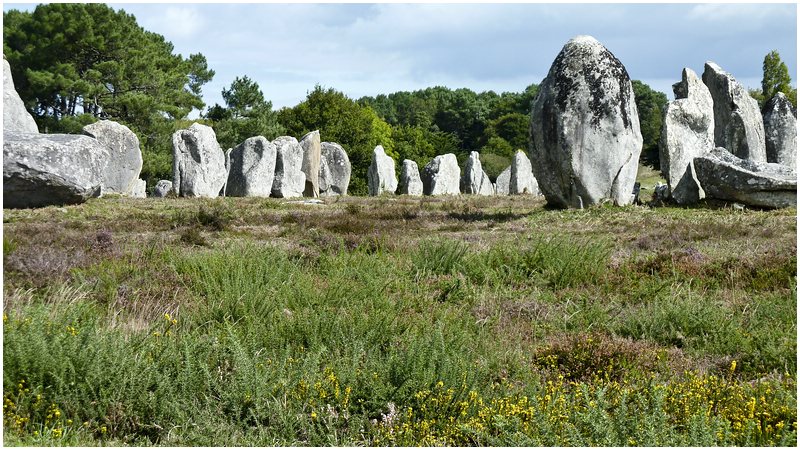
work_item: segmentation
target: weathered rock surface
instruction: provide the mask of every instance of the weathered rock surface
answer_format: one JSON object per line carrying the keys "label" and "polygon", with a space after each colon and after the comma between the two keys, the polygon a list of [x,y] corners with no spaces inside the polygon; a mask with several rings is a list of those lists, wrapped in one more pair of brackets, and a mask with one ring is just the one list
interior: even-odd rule
{"label": "weathered rock surface", "polygon": [[347,195],[347,191],[351,175],[352,168],[347,153],[338,143],[321,142],[321,156],[319,174],[319,192],[320,196],[324,196]]}
{"label": "weathered rock surface", "polygon": [[250,137],[228,152],[229,170],[225,195],[233,197],[269,197],[272,191],[277,155],[277,150],[275,145],[262,136]]}
{"label": "weathered rock surface", "polygon": [[495,191],[496,195],[509,195],[510,191],[511,172],[511,165],[501,172],[498,176],[495,183]]}
{"label": "weathered rock surface", "polygon": [[3,60],[3,130],[6,131],[22,133],[38,133],[38,128],[33,118],[25,107],[23,102],[15,89],[10,66],[4,55]]}
{"label": "weathered rock surface", "polygon": [[697,180],[693,160],[697,157],[714,148],[714,111],[713,100],[708,89],[691,69],[683,68],[682,81],[672,86],[676,99],[668,104],[664,114],[664,121],[660,143],[660,164],[662,173],[667,181],[672,198],[677,204],[694,204],[705,196],[704,191]]}
{"label": "weathered rock surface", "polygon": [[620,205],[631,203],[633,186],[637,174],[639,157],[643,142],[631,82],[626,69],[618,59],[593,37],[578,36],[567,43],[556,58],[533,103],[531,125],[532,144],[531,161],[535,177],[549,204],[560,207],[577,207],[594,204],[609,199]]}
{"label": "weathered rock surface", "polygon": [[796,167],[797,142],[797,121],[790,100],[780,91],[764,105],[763,118],[765,133],[767,162],[782,164],[792,167]]}
{"label": "weathered rock surface", "polygon": [[275,173],[271,191],[273,197],[285,198],[302,197],[305,189],[306,182],[305,175],[302,170],[303,156],[303,149],[295,137],[282,136],[277,138],[272,142],[276,149]]}
{"label": "weathered rock surface", "polygon": [[462,174],[460,185],[461,191],[465,194],[490,195],[494,195],[494,188],[488,176],[482,168],[480,160],[480,156],[478,152],[473,151],[465,164],[464,170]]}
{"label": "weathered rock surface", "polygon": [[417,196],[423,195],[423,185],[417,163],[414,161],[406,159],[402,163],[399,187],[399,193],[401,194]]}
{"label": "weathered rock surface", "polygon": [[134,191],[138,189],[139,177],[143,163],[142,155],[138,138],[127,126],[108,120],[101,120],[92,124],[83,127],[83,134],[96,139],[108,148],[110,157],[109,161],[106,167],[103,189],[104,193],[116,193],[130,196],[134,196]]}
{"label": "weathered rock surface", "polygon": [[92,197],[101,196],[106,164],[110,161],[108,148],[91,137],[80,135],[50,134],[40,134],[4,132],[3,155],[3,203],[5,208],[27,208],[54,205],[81,203]]}
{"label": "weathered rock surface", "polygon": [[379,144],[373,151],[373,158],[367,174],[368,182],[368,191],[370,196],[377,196],[384,192],[395,193],[397,189],[398,182],[395,170],[395,163],[393,159],[386,154],[384,148]]}
{"label": "weathered rock surface", "polygon": [[709,61],[705,63],[705,68],[702,79],[708,88],[713,99],[714,111],[714,123],[715,145],[726,149],[740,158],[761,162],[766,162],[765,134],[763,122],[757,101],[749,95],[748,91],[730,74],[721,69],[717,64]]}
{"label": "weathered rock surface", "polygon": [[194,123],[187,129],[179,130],[173,134],[173,188],[180,197],[217,197],[227,179],[224,154],[216,139],[213,129],[205,125]]}
{"label": "weathered rock surface", "polygon": [[303,149],[303,157],[302,170],[306,177],[305,186],[303,195],[307,197],[319,197],[319,179],[318,174],[320,169],[321,159],[321,144],[319,131],[315,130],[306,134],[300,141],[300,144]]}
{"label": "weathered rock surface", "polygon": [[428,195],[456,195],[460,194],[460,183],[461,173],[456,156],[451,153],[437,156],[425,165],[420,174],[423,185],[423,194]]}
{"label": "weathered rock surface", "polygon": [[794,169],[780,164],[759,162],[739,158],[723,148],[718,147],[694,159],[697,177],[704,189],[707,197],[728,201],[736,201],[752,206],[778,208],[796,206],[797,202],[797,176]]}
{"label": "weathered rock surface", "polygon": [[533,174],[531,163],[527,156],[523,152],[518,150],[515,154],[512,161],[509,184],[509,195],[526,194],[537,196],[541,195],[538,184]]}
{"label": "weathered rock surface", "polygon": [[134,185],[130,192],[129,196],[136,198],[146,198],[146,181],[141,179],[137,179],[134,183]]}
{"label": "weathered rock surface", "polygon": [[153,197],[158,198],[163,198],[167,196],[172,189],[172,182],[168,180],[160,180],[155,185],[153,193]]}

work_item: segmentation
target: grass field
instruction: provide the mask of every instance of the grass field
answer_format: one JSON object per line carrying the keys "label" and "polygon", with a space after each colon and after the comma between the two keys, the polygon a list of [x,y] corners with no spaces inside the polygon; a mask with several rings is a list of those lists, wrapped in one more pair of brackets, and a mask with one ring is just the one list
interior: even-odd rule
{"label": "grass field", "polygon": [[464,198],[348,197],[314,205],[271,199],[97,199],[78,206],[3,211],[4,286],[3,349],[4,441],[6,445],[634,445],[795,445],[797,440],[796,210],[756,211],[717,206],[712,208],[593,207],[583,210],[550,210],[540,200],[522,197]]}

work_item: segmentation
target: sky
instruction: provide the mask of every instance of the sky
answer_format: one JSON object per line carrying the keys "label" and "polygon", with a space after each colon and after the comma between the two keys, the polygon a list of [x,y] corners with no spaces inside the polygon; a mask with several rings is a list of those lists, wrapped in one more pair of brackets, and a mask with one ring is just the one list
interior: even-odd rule
{"label": "sky", "polygon": [[[689,67],[701,75],[705,61],[714,61],[748,88],[760,88],[764,55],[777,49],[795,81],[797,77],[797,5],[793,3],[773,4],[720,3],[644,4],[623,3],[565,4],[385,3],[309,4],[109,3],[113,7],[133,14],[143,28],[163,35],[183,57],[201,52],[217,75],[202,88],[206,105],[224,104],[221,93],[238,76],[245,75],[256,81],[275,109],[301,103],[316,84],[337,89],[353,99],[435,86],[466,87],[476,91],[519,92],[532,83],[541,83],[562,46],[575,35],[588,34],[598,39],[625,65],[631,78],[640,80],[672,97],[671,85],[680,80],[682,68]],[[32,10],[36,4],[4,3],[4,11],[12,9]]]}

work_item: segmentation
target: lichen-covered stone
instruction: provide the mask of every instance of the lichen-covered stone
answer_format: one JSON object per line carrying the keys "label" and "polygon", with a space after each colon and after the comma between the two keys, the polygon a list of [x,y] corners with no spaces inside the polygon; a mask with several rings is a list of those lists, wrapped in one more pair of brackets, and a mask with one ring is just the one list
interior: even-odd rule
{"label": "lichen-covered stone", "polygon": [[172,182],[168,180],[161,180],[156,183],[154,188],[153,195],[154,198],[162,198],[166,197],[172,189]]}
{"label": "lichen-covered stone", "polygon": [[302,170],[306,177],[305,186],[303,195],[307,197],[319,197],[320,193],[318,176],[321,162],[321,144],[319,131],[315,130],[306,134],[300,141],[300,145],[303,149],[303,157]]}
{"label": "lichen-covered stone", "polygon": [[321,142],[321,155],[319,175],[319,188],[320,196],[324,196],[347,195],[348,188],[352,170],[351,164],[348,156],[344,149],[337,143]]}
{"label": "lichen-covered stone", "polygon": [[478,152],[473,151],[467,160],[462,174],[460,186],[462,193],[466,194],[487,195],[494,195],[494,188],[488,176],[482,168],[480,160],[480,156]]}
{"label": "lichen-covered stone", "polygon": [[740,158],[761,162],[767,162],[766,156],[765,135],[763,122],[757,101],[750,96],[746,88],[736,81],[734,77],[722,69],[716,64],[710,61],[705,63],[705,68],[702,79],[708,88],[713,99],[714,109],[714,123],[715,143],[716,147],[722,147]]}
{"label": "lichen-covered stone", "polygon": [[456,195],[460,194],[460,170],[456,156],[451,153],[437,156],[427,164],[425,165],[420,174],[423,185],[423,194],[428,195]]}
{"label": "lichen-covered stone", "polygon": [[763,117],[765,132],[767,162],[776,163],[796,168],[797,138],[797,121],[791,103],[784,93],[778,92],[773,98],[768,101],[764,108]]}
{"label": "lichen-covered stone", "polygon": [[38,133],[38,128],[33,118],[25,107],[23,102],[15,89],[10,66],[4,55],[3,60],[3,131],[22,133]]}
{"label": "lichen-covered stone", "polygon": [[705,196],[704,191],[697,180],[693,160],[697,157],[714,148],[714,111],[713,100],[708,89],[691,69],[683,68],[682,81],[672,86],[676,99],[668,104],[665,110],[660,143],[660,167],[669,187],[669,192],[674,201],[679,204],[694,204]]}
{"label": "lichen-covered stone", "polygon": [[371,164],[368,169],[367,177],[368,179],[368,192],[370,196],[377,196],[385,192],[394,194],[397,190],[398,180],[395,171],[395,163],[393,159],[386,154],[384,149],[381,145],[377,145],[373,151],[373,156]]}
{"label": "lichen-covered stone", "polygon": [[599,42],[590,36],[578,36],[567,43],[556,58],[541,85],[532,107],[531,130],[532,149],[530,155],[534,175],[549,204],[559,207],[578,207],[591,205],[609,199],[620,205],[630,204],[643,141],[631,81],[625,68],[619,60]]}
{"label": "lichen-covered stone", "polygon": [[303,149],[295,137],[283,136],[275,139],[272,143],[276,149],[276,159],[274,177],[271,192],[272,196],[279,198],[287,198],[302,197],[305,189],[306,183],[305,175],[302,170],[303,156]]}
{"label": "lichen-covered stone", "polygon": [[225,165],[225,156],[217,141],[216,136],[212,128],[202,124],[194,123],[187,129],[179,130],[173,134],[173,188],[178,196],[185,197],[217,197],[227,179],[227,173]]}
{"label": "lichen-covered stone", "polygon": [[103,193],[116,193],[129,196],[141,195],[139,177],[143,163],[142,154],[138,137],[126,126],[110,120],[101,120],[92,124],[82,127],[83,134],[94,138],[107,147],[109,151],[110,158],[105,170]]}
{"label": "lichen-covered stone", "polygon": [[720,146],[694,159],[697,177],[704,189],[707,197],[722,200],[740,202],[747,205],[771,208],[779,208],[797,206],[797,176],[794,169],[780,164],[760,162],[739,158]]}
{"label": "lichen-covered stone", "polygon": [[272,191],[277,155],[277,150],[275,145],[262,136],[250,137],[228,152],[229,170],[225,195],[232,197],[269,197]]}
{"label": "lichen-covered stone", "polygon": [[511,167],[510,165],[500,173],[497,178],[494,186],[496,195],[509,195],[510,193]]}
{"label": "lichen-covered stone", "polygon": [[423,185],[417,163],[414,161],[406,159],[402,163],[399,187],[399,194],[418,196],[423,195]]}
{"label": "lichen-covered stone", "polygon": [[536,180],[533,174],[531,163],[527,156],[522,151],[518,150],[513,157],[511,167],[509,185],[509,195],[519,195],[524,194],[537,196],[541,194]]}

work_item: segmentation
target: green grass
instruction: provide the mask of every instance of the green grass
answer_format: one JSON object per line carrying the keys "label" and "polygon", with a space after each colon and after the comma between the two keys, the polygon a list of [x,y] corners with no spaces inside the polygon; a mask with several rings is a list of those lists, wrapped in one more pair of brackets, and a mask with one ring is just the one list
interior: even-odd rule
{"label": "green grass", "polygon": [[378,445],[682,445],[796,445],[796,212],[633,207],[561,211],[545,209],[540,199],[463,197],[450,199],[387,197],[326,199],[324,205],[300,205],[272,199],[164,200],[100,199],[62,209],[4,210],[4,445],[167,445],[171,446]]}

